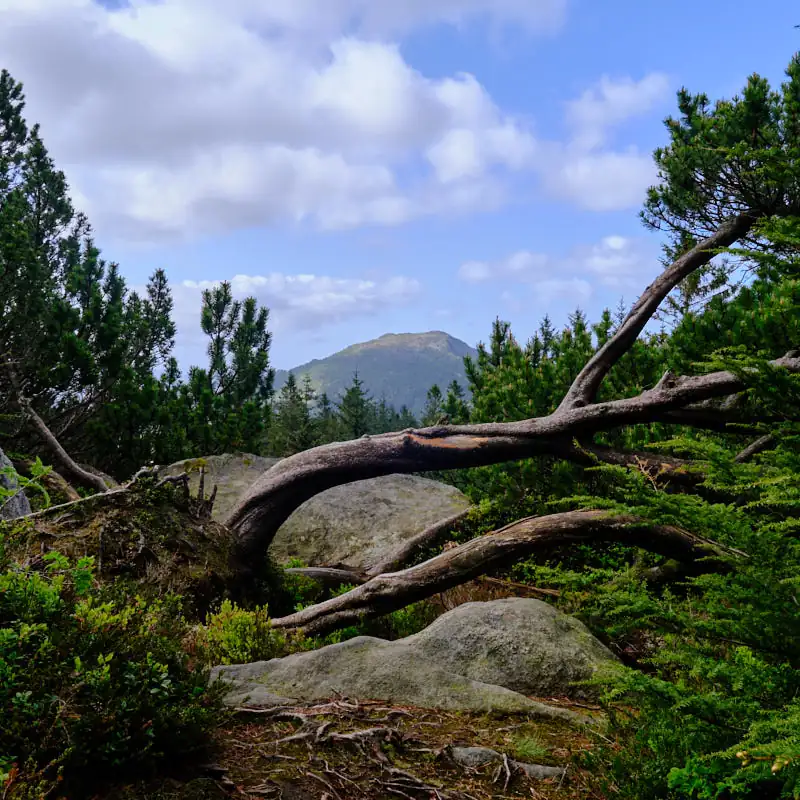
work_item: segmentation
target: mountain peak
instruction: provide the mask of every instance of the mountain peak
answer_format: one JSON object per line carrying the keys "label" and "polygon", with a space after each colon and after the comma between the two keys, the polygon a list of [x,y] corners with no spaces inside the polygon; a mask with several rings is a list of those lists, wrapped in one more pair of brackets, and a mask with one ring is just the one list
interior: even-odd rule
{"label": "mountain peak", "polygon": [[[376,399],[382,397],[397,409],[404,405],[417,414],[423,409],[428,389],[436,382],[443,389],[455,379],[466,389],[466,378],[463,362],[464,356],[476,356],[476,350],[464,342],[443,331],[429,331],[418,333],[387,333],[375,339],[354,344],[323,359],[316,359],[291,370],[297,378],[309,374],[317,391],[325,391],[334,400],[341,396],[357,371],[367,390]],[[276,389],[281,388],[289,371],[277,370],[276,375]]]}

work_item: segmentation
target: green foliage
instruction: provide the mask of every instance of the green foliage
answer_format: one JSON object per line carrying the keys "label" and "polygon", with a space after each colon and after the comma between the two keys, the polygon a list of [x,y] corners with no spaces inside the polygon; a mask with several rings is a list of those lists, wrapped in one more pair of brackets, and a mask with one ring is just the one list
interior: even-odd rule
{"label": "green foliage", "polygon": [[343,432],[348,439],[358,438],[370,432],[371,424],[371,399],[356,371],[350,385],[346,390],[337,406]]}
{"label": "green foliage", "polygon": [[23,568],[3,562],[0,574],[0,730],[0,781],[7,797],[39,796],[37,792],[50,792],[61,781],[68,792],[81,794],[90,786],[107,779],[151,767],[202,748],[219,706],[218,693],[206,688],[206,674],[190,668],[179,641],[185,627],[177,599],[168,597],[155,601],[130,596],[125,603],[110,598],[94,585],[92,558],[83,558],[73,562],[53,551],[45,556],[42,570]]}
{"label": "green foliage", "polygon": [[537,763],[548,757],[549,751],[546,745],[536,736],[516,737],[513,743],[513,753],[515,758],[520,761],[527,763]]}
{"label": "green foliage", "polygon": [[195,627],[190,637],[190,652],[204,663],[210,665],[245,663],[279,657],[303,648],[303,638],[297,634],[284,632],[271,626],[267,606],[256,606],[251,609],[244,609],[227,599],[222,602],[219,611],[208,615],[204,625]]}
{"label": "green foliage", "polygon": [[37,457],[30,467],[31,477],[29,478],[21,475],[11,466],[0,468],[0,478],[5,478],[5,481],[0,480],[0,512],[7,502],[23,490],[30,500],[35,493],[41,497],[41,508],[48,508],[51,504],[51,498],[42,481],[53,469],[43,464],[41,460]]}

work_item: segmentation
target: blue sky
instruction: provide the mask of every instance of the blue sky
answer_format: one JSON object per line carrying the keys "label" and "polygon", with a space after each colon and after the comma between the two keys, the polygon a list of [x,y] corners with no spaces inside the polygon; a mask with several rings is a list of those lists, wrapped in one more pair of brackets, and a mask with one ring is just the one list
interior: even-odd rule
{"label": "blue sky", "polygon": [[88,0],[0,0],[0,63],[26,85],[29,121],[40,121],[46,142],[70,181],[77,203],[88,212],[105,257],[118,262],[131,285],[141,285],[156,266],[165,268],[175,291],[179,357],[184,366],[203,359],[198,313],[201,288],[231,278],[239,295],[254,294],[273,311],[273,365],[286,368],[384,333],[442,329],[472,344],[487,337],[493,317],[500,315],[524,340],[547,312],[558,324],[578,304],[594,318],[604,306],[633,300],[658,268],[659,240],[642,227],[637,216],[644,190],[654,177],[649,153],[666,139],[661,120],[675,109],[674,92],[682,85],[715,98],[734,94],[754,70],[777,82],[800,41],[800,11],[784,0],[738,6],[713,0],[648,4],[619,0],[297,0],[167,0],[101,4]]}

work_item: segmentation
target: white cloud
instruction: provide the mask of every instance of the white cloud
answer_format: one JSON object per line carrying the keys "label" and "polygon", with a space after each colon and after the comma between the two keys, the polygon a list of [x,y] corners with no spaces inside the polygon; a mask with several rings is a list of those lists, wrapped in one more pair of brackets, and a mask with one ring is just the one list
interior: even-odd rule
{"label": "white cloud", "polygon": [[552,159],[543,174],[543,179],[551,194],[573,202],[586,210],[600,212],[621,210],[641,206],[647,189],[657,180],[657,170],[650,155],[641,154],[635,148],[624,152],[596,151],[585,152],[572,148],[567,148],[559,156]]}
{"label": "white cloud", "polygon": [[567,120],[574,132],[574,143],[587,150],[604,144],[609,129],[631,118],[645,114],[669,96],[670,82],[665,73],[653,72],[636,81],[628,76],[614,80],[604,75],[595,86],[587,90],[578,98],[567,104]]}
{"label": "white cloud", "polygon": [[[491,281],[528,284],[532,295],[541,303],[547,303],[560,298],[569,298],[576,302],[582,302],[588,299],[592,293],[591,285],[583,278],[574,276],[559,278],[550,277],[556,273],[560,273],[562,265],[554,258],[545,254],[522,250],[496,262],[472,261],[462,263],[458,273],[461,280],[473,284],[485,283]],[[521,310],[525,301],[518,292],[503,290],[501,297],[513,310]]]}
{"label": "white cloud", "polygon": [[647,189],[657,180],[657,171],[650,153],[642,153],[634,147],[618,150],[608,149],[609,134],[612,129],[629,120],[649,113],[669,97],[670,81],[664,73],[652,72],[638,80],[628,77],[612,79],[604,75],[598,83],[567,104],[566,119],[571,131],[571,138],[564,144],[551,144],[542,172],[544,184],[553,195],[570,201],[587,210],[599,212],[622,210],[640,205]]}
{"label": "white cloud", "polygon": [[605,78],[566,107],[572,138],[564,143],[537,139],[528,120],[502,111],[474,76],[461,73],[434,79],[409,66],[396,42],[405,34],[426,25],[515,25],[540,34],[552,33],[563,23],[568,0],[227,0],[133,0],[125,7],[110,11],[92,0],[0,0],[0,51],[13,75],[25,83],[29,119],[42,121],[45,139],[99,230],[141,240],[229,231],[235,228],[292,223],[330,229],[401,224],[415,218],[495,209],[509,198],[512,175],[523,170],[540,177],[543,190],[590,210],[607,211],[638,205],[654,174],[649,155],[607,149],[606,132],[630,117],[650,110],[659,100],[666,78],[656,73],[637,80]]}
{"label": "white cloud", "polygon": [[[418,281],[404,276],[394,276],[373,280],[342,278],[310,274],[288,274],[274,272],[266,275],[236,275],[229,279],[234,297],[241,300],[249,296],[255,297],[261,305],[270,308],[269,330],[280,333],[318,330],[332,324],[362,316],[368,317],[410,304],[420,295],[421,287]],[[182,362],[196,360],[205,340],[200,327],[200,314],[203,290],[218,285],[221,281],[209,280],[196,281],[186,280],[172,286],[174,302],[174,316],[179,332],[176,346]]]}
{"label": "white cloud", "polygon": [[[458,272],[459,278],[466,283],[481,284],[495,281],[502,284],[528,284],[539,300],[546,301],[559,297],[570,297],[581,303],[591,296],[596,285],[617,290],[640,291],[661,269],[650,242],[611,234],[594,244],[577,246],[562,257],[522,250],[496,261],[469,261],[462,264]],[[506,288],[501,296],[507,301],[520,301],[519,294]]]}
{"label": "white cloud", "polygon": [[[235,0],[226,4],[202,0],[135,0],[130,7],[111,11],[87,0],[0,0],[0,49],[12,74],[26,84],[30,118],[42,121],[45,138],[79,194],[88,200],[91,218],[130,237],[187,234],[291,220],[332,228],[401,223],[415,216],[479,209],[497,202],[496,170],[519,169],[529,160],[534,140],[524,124],[502,113],[473,76],[461,74],[432,81],[409,66],[388,36],[440,21],[456,25],[483,17],[526,25],[532,30],[552,30],[561,21],[566,0],[501,0],[438,0],[397,4],[362,0]],[[431,169],[409,182],[406,168],[428,161]],[[474,143],[471,157],[462,152],[465,141]]]}
{"label": "white cloud", "polygon": [[495,279],[509,279],[527,282],[543,278],[552,262],[547,255],[525,251],[517,251],[506,258],[495,262],[479,261],[468,261],[461,265],[458,273],[460,278],[468,283],[479,283]]}
{"label": "white cloud", "polygon": [[612,235],[603,238],[600,242],[586,248],[577,248],[573,256],[574,262],[605,287],[621,290],[627,289],[640,293],[661,268],[651,245],[641,240]]}

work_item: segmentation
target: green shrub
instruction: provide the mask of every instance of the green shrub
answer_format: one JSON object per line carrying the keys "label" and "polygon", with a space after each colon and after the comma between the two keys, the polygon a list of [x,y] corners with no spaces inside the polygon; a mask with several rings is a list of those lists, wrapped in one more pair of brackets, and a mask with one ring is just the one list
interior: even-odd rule
{"label": "green shrub", "polygon": [[192,631],[187,640],[189,652],[204,663],[210,665],[229,665],[271,659],[304,649],[305,643],[301,633],[287,632],[272,627],[267,606],[257,606],[251,610],[241,608],[236,603],[227,599],[222,602],[219,611],[208,615],[205,624],[198,626]]}
{"label": "green shrub", "polygon": [[90,785],[136,771],[141,773],[163,761],[199,750],[206,741],[206,731],[219,712],[219,690],[207,688],[205,672],[190,667],[180,642],[186,628],[178,599],[170,596],[153,602],[134,595],[123,604],[95,586],[91,557],[73,563],[56,552],[47,553],[40,568],[13,566],[3,559],[0,537],[0,732],[0,785],[4,798],[38,797],[53,792],[59,783],[72,796],[82,796]]}

